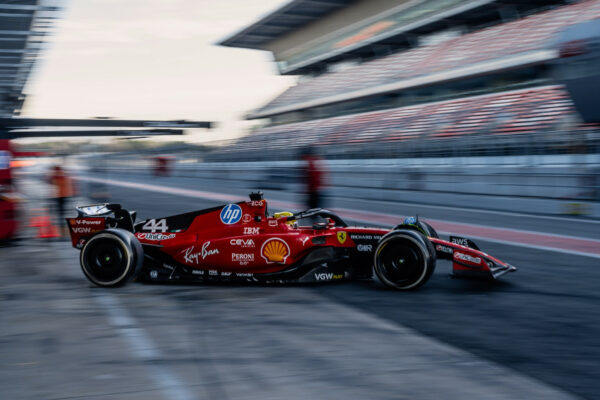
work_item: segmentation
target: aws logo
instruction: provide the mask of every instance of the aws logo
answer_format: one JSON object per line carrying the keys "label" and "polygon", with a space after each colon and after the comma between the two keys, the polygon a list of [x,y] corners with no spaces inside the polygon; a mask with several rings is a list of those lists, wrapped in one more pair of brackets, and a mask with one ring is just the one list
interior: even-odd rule
{"label": "aws logo", "polygon": [[286,259],[290,254],[290,249],[287,243],[281,239],[277,238],[273,238],[264,242],[261,248],[261,256],[265,259],[267,263],[285,263]]}

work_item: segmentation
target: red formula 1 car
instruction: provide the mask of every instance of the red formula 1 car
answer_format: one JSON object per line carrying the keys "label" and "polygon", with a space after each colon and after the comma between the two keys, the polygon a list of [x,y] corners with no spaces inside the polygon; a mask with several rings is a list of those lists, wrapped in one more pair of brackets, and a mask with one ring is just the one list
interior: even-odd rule
{"label": "red formula 1 car", "polygon": [[[269,217],[266,202],[260,193],[250,193],[250,200],[203,210],[166,217],[149,219],[135,224],[135,213],[123,209],[117,204],[104,204],[77,208],[79,217],[67,219],[74,247],[81,249],[80,263],[85,276],[96,285],[107,287],[122,285],[134,277],[151,281],[218,282],[327,282],[354,279],[373,279],[373,271],[382,283],[392,288],[403,290],[416,289],[425,283],[433,273],[438,258],[452,260],[454,275],[471,275],[495,278],[517,269],[481,251],[469,239],[453,237],[448,241],[440,239],[432,226],[415,218],[409,218],[393,229],[350,227],[337,215],[322,209],[313,209],[298,213],[279,213]],[[299,226],[297,222],[309,219],[314,220],[310,226]]]}

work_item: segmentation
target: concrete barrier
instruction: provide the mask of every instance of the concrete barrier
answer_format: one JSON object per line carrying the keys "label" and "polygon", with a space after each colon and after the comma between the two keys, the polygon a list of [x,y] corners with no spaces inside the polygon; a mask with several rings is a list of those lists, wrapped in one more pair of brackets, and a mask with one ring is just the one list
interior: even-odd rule
{"label": "concrete barrier", "polygon": [[[402,201],[499,210],[555,214],[586,215],[600,218],[600,154],[587,155],[565,155],[490,157],[478,157],[352,160],[333,160],[325,163],[328,172],[329,192],[338,196],[378,200]],[[182,158],[173,166],[172,175],[202,180],[204,185],[219,184],[244,185],[248,187],[260,187],[271,190],[301,191],[301,161],[206,163],[194,162],[188,158]],[[128,157],[112,157],[105,167],[110,170],[126,170],[130,173],[152,174],[152,167],[150,163]]]}

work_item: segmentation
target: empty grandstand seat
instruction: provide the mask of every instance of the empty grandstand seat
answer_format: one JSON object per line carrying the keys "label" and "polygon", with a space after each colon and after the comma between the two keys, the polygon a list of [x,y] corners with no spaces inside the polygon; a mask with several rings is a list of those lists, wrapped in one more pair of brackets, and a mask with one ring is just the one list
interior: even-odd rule
{"label": "empty grandstand seat", "polygon": [[[374,144],[425,141],[467,140],[472,137],[476,137],[480,140],[487,140],[491,147],[507,145],[518,146],[518,139],[510,139],[526,135],[546,135],[553,130],[568,117],[577,121],[575,110],[562,86],[554,85],[458,99],[344,116],[334,117],[262,128],[239,140],[237,144],[228,148],[240,150],[247,146],[257,149],[266,150],[286,148],[300,148],[307,145],[313,145],[341,149],[345,146],[359,146]],[[599,124],[586,124],[577,128],[582,132],[599,132]]]}
{"label": "empty grandstand seat", "polygon": [[363,63],[342,71],[326,73],[292,87],[262,108],[258,112],[330,96],[385,84],[422,75],[448,70],[476,63],[547,48],[549,39],[558,31],[569,25],[600,17],[600,2],[596,0],[587,0],[529,16],[525,18],[476,31],[442,43],[415,48]]}

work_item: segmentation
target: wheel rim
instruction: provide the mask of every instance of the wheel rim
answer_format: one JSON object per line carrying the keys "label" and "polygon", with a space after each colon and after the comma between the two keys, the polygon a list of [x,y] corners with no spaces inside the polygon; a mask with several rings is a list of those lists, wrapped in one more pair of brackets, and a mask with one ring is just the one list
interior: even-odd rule
{"label": "wheel rim", "polygon": [[400,243],[395,243],[392,247],[390,242],[382,248],[379,254],[379,268],[385,278],[396,285],[405,286],[417,281],[422,278],[425,262],[422,252],[416,245],[403,241]]}
{"label": "wheel rim", "polygon": [[87,271],[94,279],[100,282],[107,283],[119,280],[126,272],[128,265],[128,261],[126,255],[122,246],[114,240],[106,238],[100,238],[91,247],[87,249],[84,259]]}

